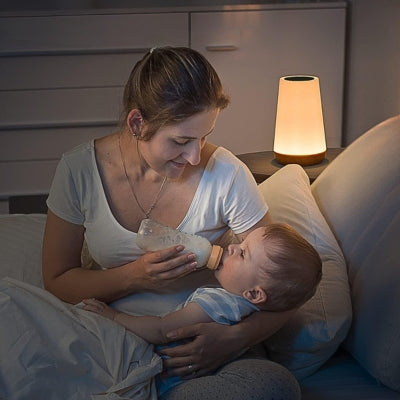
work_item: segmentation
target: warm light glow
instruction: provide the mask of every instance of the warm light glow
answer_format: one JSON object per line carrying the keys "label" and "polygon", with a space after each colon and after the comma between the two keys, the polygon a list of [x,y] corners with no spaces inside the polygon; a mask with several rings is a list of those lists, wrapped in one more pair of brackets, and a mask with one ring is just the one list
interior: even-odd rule
{"label": "warm light glow", "polygon": [[302,165],[308,165],[320,162],[325,158],[326,146],[319,81],[318,77],[308,76],[289,76],[280,78],[275,131],[274,146],[275,157],[282,164],[295,163]]}

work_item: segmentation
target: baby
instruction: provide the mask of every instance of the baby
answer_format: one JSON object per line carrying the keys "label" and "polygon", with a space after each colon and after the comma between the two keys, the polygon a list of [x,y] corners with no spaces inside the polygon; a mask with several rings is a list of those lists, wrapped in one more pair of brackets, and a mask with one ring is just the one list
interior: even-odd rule
{"label": "baby", "polygon": [[224,252],[219,267],[213,272],[221,287],[202,287],[193,292],[179,309],[164,316],[132,316],[118,311],[95,299],[84,300],[84,309],[97,313],[118,323],[150,343],[159,345],[168,343],[167,333],[177,328],[202,322],[216,322],[224,324],[234,324],[253,312],[262,310],[271,311],[284,311],[298,308],[313,296],[322,276],[322,263],[318,254],[311,244],[287,224],[276,223],[253,230],[242,243],[230,244]]}

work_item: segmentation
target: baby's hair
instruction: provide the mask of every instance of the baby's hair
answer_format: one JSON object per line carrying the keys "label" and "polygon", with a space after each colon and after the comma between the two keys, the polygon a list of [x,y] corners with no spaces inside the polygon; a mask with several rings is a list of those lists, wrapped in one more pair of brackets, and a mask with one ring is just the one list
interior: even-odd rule
{"label": "baby's hair", "polygon": [[322,277],[322,262],[318,253],[311,244],[289,225],[280,223],[275,223],[265,226],[264,238],[266,261],[260,269],[260,278],[265,282],[264,289],[267,294],[267,301],[260,307],[264,310],[275,311],[283,311],[298,308],[313,296]]}
{"label": "baby's hair", "polygon": [[156,131],[164,125],[183,120],[196,114],[213,108],[224,109],[229,103],[229,98],[223,91],[220,79],[214,69],[204,56],[195,50],[184,47],[156,47],[147,52],[141,60],[137,62],[132,71],[125,87],[123,99],[123,108],[121,116],[121,124],[125,124],[127,116],[132,109],[139,109],[146,123],[147,128],[144,134],[140,139],[149,140]]}

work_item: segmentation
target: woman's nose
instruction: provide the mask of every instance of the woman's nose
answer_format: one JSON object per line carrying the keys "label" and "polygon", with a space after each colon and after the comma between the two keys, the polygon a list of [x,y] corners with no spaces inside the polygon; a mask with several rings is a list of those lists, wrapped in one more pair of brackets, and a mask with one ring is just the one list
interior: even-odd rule
{"label": "woman's nose", "polygon": [[201,155],[201,150],[202,148],[200,142],[194,141],[190,143],[190,147],[187,148],[183,156],[191,165],[197,165],[200,163]]}

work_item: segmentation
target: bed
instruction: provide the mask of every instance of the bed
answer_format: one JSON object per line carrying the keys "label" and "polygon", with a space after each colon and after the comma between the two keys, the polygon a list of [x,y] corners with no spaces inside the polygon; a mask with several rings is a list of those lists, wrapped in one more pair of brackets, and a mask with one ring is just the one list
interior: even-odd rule
{"label": "bed", "polygon": [[[331,399],[400,399],[400,315],[397,310],[400,299],[400,272],[398,239],[400,235],[400,158],[400,116],[396,116],[372,128],[344,150],[311,185],[304,170],[298,165],[285,166],[259,185],[275,220],[291,224],[315,246],[323,261],[323,277],[315,296],[300,308],[284,327],[262,345],[268,357],[286,366],[300,380],[304,400]],[[153,377],[161,370],[161,360],[153,351],[152,346],[114,323],[80,308],[60,301],[43,289],[41,274],[41,248],[46,214],[19,213],[0,216],[0,398],[9,400],[30,399],[155,399],[156,395]]]}

